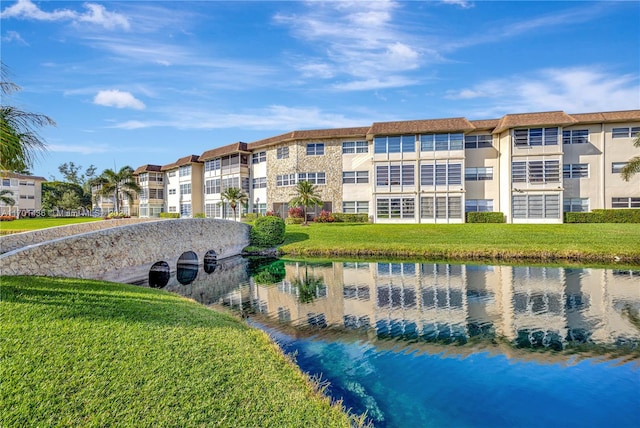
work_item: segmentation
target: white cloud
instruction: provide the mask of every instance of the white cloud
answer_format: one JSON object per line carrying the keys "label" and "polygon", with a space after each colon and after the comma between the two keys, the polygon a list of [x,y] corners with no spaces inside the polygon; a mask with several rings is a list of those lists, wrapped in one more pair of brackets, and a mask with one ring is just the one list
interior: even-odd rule
{"label": "white cloud", "polygon": [[99,105],[120,108],[130,108],[138,110],[142,110],[146,107],[144,103],[137,99],[130,93],[117,90],[104,90],[98,92],[94,98],[93,103]]}
{"label": "white cloud", "polygon": [[[293,35],[308,44],[307,59],[294,58],[291,62],[304,78],[331,78],[354,79],[353,84],[346,83],[332,86],[333,88],[343,90],[359,89],[365,86],[370,89],[389,87],[388,82],[393,79],[397,84],[404,80],[393,77],[403,73],[410,72],[420,67],[425,60],[424,53],[430,51],[425,40],[420,41],[403,27],[394,25],[394,12],[400,9],[400,4],[392,1],[376,1],[372,2],[309,2],[307,12],[289,15],[279,14],[274,17],[275,22],[289,27]],[[427,56],[433,60],[439,60],[438,54]],[[322,64],[323,67],[309,67],[309,64]],[[412,82],[416,79],[405,79],[404,82]],[[380,82],[381,86],[375,86],[375,82]],[[362,85],[366,81],[369,85]]]}
{"label": "white cloud", "polygon": [[2,37],[2,41],[7,43],[16,42],[20,44],[28,46],[29,45],[21,36],[18,32],[14,31],[7,31],[5,35],[5,36]]}
{"label": "white cloud", "polygon": [[135,129],[159,127],[167,127],[179,129],[223,129],[236,128],[260,130],[289,130],[346,127],[363,126],[371,122],[371,118],[353,119],[348,118],[343,115],[324,111],[316,107],[291,107],[280,105],[273,105],[260,109],[236,113],[216,112],[197,110],[190,111],[186,108],[180,108],[181,116],[178,121],[170,111],[166,112],[166,120],[159,119],[146,121],[129,121],[120,123],[112,127],[120,129]]}
{"label": "white cloud", "polygon": [[571,113],[636,109],[640,108],[640,76],[633,74],[618,75],[604,71],[596,66],[569,68],[551,68],[540,70],[528,75],[519,75],[483,82],[470,88],[447,92],[446,98],[457,100],[469,100],[474,99],[483,104],[480,115],[499,115],[509,112],[520,112],[561,110]]}
{"label": "white cloud", "polygon": [[47,149],[52,152],[77,153],[85,155],[98,154],[103,153],[110,152],[108,146],[91,144],[83,145],[54,144],[47,145]]}
{"label": "white cloud", "polygon": [[465,9],[471,8],[475,5],[471,2],[466,0],[442,0],[443,3],[448,4],[455,5]]}
{"label": "white cloud", "polygon": [[101,5],[92,3],[85,3],[86,12],[81,13],[68,9],[59,9],[52,12],[46,12],[41,9],[30,0],[19,0],[15,4],[4,9],[1,14],[2,18],[18,18],[42,21],[70,21],[74,23],[88,23],[98,25],[107,29],[123,29],[128,30],[130,26],[128,19],[123,15],[113,12],[107,11],[105,7]]}

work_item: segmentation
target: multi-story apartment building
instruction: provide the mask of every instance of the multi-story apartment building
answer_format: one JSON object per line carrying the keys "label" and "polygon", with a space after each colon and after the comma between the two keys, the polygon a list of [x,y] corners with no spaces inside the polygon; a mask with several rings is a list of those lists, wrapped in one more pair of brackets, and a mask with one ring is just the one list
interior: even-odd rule
{"label": "multi-story apartment building", "polygon": [[[226,188],[241,188],[248,196],[250,192],[250,176],[249,159],[255,160],[248,149],[246,143],[239,142],[234,144],[206,151],[198,158],[204,165],[204,187],[203,192],[204,210],[200,210],[208,217],[219,218],[233,218],[233,211],[221,197]],[[237,207],[238,213],[245,207]]]}
{"label": "multi-story apartment building", "polygon": [[295,131],[250,143],[239,142],[204,152],[200,157],[193,155],[161,168],[165,175],[165,210],[187,216],[203,211],[207,217],[231,218],[230,210],[224,208],[220,195],[226,187],[239,187],[249,195],[248,211],[259,213],[272,211],[283,217],[287,217],[290,200],[295,196],[295,184],[303,179],[315,184],[323,203],[310,216],[317,215],[320,210],[349,213],[368,213],[373,222],[436,223],[460,223],[465,221],[465,212],[490,211],[503,213],[507,223],[561,223],[565,211],[588,211],[598,208],[640,208],[640,175],[627,182],[620,179],[620,170],[638,151],[633,145],[634,136],[640,131],[640,110],[569,115],[563,111],[539,113],[509,114],[499,119],[471,120],[460,118],[386,122],[378,122],[366,127]]}
{"label": "multi-story apartment building", "polygon": [[179,213],[181,217],[191,217],[197,213],[204,212],[203,205],[203,165],[198,155],[191,155],[181,158],[171,164],[162,166],[161,170],[165,175],[165,201],[166,211],[170,213]]}
{"label": "multi-story apartment building", "polygon": [[12,205],[0,201],[0,215],[28,216],[33,214],[42,208],[42,183],[47,180],[42,177],[32,176],[2,171],[0,174],[0,190],[6,190],[12,192],[5,194],[16,202]]}
{"label": "multi-story apartment building", "polygon": [[139,217],[157,217],[162,212],[164,212],[165,191],[164,186],[164,174],[161,169],[162,167],[158,165],[145,165],[136,169],[133,174],[141,190],[139,195],[138,204]]}

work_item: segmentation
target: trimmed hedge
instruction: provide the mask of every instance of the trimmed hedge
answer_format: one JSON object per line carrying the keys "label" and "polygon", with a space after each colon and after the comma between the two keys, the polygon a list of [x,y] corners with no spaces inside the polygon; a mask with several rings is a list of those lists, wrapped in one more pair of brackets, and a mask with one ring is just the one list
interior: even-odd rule
{"label": "trimmed hedge", "polygon": [[180,218],[180,214],[178,213],[161,212],[159,215],[160,218]]}
{"label": "trimmed hedge", "polygon": [[503,212],[467,212],[466,215],[466,223],[505,223],[505,218]]}
{"label": "trimmed hedge", "polygon": [[288,217],[284,220],[285,222],[285,224],[301,224],[305,221],[304,220],[303,218],[293,217]]}
{"label": "trimmed hedge", "polygon": [[285,232],[285,223],[281,218],[273,216],[265,216],[257,218],[250,232],[250,241],[252,246],[267,248],[276,246],[284,242]]}
{"label": "trimmed hedge", "polygon": [[564,213],[564,222],[567,223],[640,223],[640,209],[595,209],[590,212],[568,212]]}
{"label": "trimmed hedge", "polygon": [[334,222],[362,223],[369,223],[369,214],[341,213],[332,213],[333,219],[334,217]]}

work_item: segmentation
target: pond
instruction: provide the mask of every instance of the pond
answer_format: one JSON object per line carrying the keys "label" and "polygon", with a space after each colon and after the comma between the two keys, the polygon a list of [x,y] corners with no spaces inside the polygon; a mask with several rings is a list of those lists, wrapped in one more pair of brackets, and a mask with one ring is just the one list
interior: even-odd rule
{"label": "pond", "polygon": [[177,275],[193,279],[188,285],[171,278],[164,289],[187,296],[207,305],[224,305],[241,310],[251,324],[266,331],[305,371],[326,387],[326,393],[356,414],[365,413],[375,427],[572,427],[637,426],[640,419],[640,270],[491,265],[468,265],[422,262],[322,262],[235,258],[198,268],[190,265],[191,275]]}

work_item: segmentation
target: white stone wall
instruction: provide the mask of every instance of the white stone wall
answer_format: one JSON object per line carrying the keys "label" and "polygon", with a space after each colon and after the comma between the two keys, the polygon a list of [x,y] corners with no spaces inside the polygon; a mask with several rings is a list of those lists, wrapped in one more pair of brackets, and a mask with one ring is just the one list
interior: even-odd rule
{"label": "white stone wall", "polygon": [[95,279],[107,279],[120,282],[128,282],[147,275],[152,265],[157,262],[163,261],[169,264],[171,272],[175,272],[178,259],[183,252],[192,251],[198,255],[198,263],[202,265],[205,253],[214,250],[219,260],[240,254],[249,243],[250,225],[232,221],[209,219],[166,219],[168,220],[147,221],[57,238],[4,253],[0,257],[0,272],[4,275],[38,275]]}

